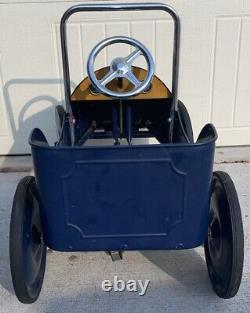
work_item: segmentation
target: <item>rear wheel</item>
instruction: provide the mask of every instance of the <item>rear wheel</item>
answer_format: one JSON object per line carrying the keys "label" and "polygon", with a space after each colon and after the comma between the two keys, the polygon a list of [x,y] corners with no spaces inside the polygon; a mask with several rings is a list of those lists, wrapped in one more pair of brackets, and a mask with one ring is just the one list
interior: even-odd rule
{"label": "rear wheel", "polygon": [[35,179],[33,176],[25,176],[18,184],[14,198],[13,203],[10,226],[10,263],[13,285],[16,295],[20,302],[25,303],[34,303],[40,294],[44,276],[46,263],[46,247],[43,241],[42,227],[41,222],[39,201]]}
{"label": "rear wheel", "polygon": [[223,299],[232,298],[238,291],[241,281],[243,268],[244,250],[244,240],[242,220],[240,207],[236,190],[230,176],[226,173],[218,171],[213,174],[211,202],[209,216],[209,222],[208,237],[204,247],[208,271],[212,286],[216,294]]}

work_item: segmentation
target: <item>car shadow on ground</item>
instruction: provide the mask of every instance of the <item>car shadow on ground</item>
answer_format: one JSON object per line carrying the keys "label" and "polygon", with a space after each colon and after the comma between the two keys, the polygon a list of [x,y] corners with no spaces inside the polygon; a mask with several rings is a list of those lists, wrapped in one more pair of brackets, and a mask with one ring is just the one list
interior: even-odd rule
{"label": "car shadow on ground", "polygon": [[[62,87],[64,81],[61,79],[18,78],[7,81],[4,86],[3,90],[3,94],[6,116],[6,124],[8,128],[9,137],[12,143],[7,154],[12,155],[18,153],[30,154],[30,148],[28,143],[28,139],[31,132],[35,127],[40,127],[48,136],[52,145],[56,138],[54,109],[56,105],[63,104],[57,98],[45,92],[49,85],[54,90]],[[13,181],[12,175],[19,178],[19,174],[2,173],[0,181],[1,186],[0,211],[0,284],[7,290],[13,293],[12,284],[10,278],[9,255],[9,226],[12,202],[16,186],[19,180]],[[7,157],[1,163],[1,168],[8,169]],[[37,93],[32,95],[30,90],[30,86],[37,89]],[[18,95],[24,95],[24,101],[20,100]],[[20,178],[25,175],[20,174]]]}

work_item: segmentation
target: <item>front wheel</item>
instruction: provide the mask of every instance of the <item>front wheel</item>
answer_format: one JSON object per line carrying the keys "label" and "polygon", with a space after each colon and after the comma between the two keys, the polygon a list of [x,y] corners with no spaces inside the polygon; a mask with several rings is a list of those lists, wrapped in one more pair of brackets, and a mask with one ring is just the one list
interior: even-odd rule
{"label": "front wheel", "polygon": [[208,238],[204,246],[208,271],[212,286],[216,294],[220,297],[226,299],[234,297],[238,291],[241,281],[243,268],[244,250],[244,238],[241,211],[237,194],[233,182],[228,174],[224,172],[218,171],[213,174],[212,185],[212,191],[209,218]]}
{"label": "front wheel", "polygon": [[180,101],[178,101],[178,111],[176,116],[175,117],[174,129],[173,136],[173,142],[176,143],[185,143],[187,142],[192,143],[194,142],[194,138],[193,133],[191,120],[187,109],[184,104]]}
{"label": "front wheel", "polygon": [[57,105],[55,108],[55,119],[57,131],[58,140],[60,141],[62,133],[63,126],[65,119],[66,114],[63,106],[61,105]]}
{"label": "front wheel", "polygon": [[10,265],[13,285],[16,295],[20,302],[25,303],[34,303],[40,294],[44,276],[46,263],[46,247],[43,241],[42,225],[41,224],[39,200],[35,178],[31,176],[25,176],[19,183],[16,190],[13,203],[10,226]]}

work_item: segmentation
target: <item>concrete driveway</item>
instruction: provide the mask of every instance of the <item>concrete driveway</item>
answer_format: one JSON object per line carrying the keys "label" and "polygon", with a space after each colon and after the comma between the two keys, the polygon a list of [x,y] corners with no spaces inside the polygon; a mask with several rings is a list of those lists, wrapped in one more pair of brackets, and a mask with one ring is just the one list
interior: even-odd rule
{"label": "concrete driveway", "polygon": [[[250,312],[250,245],[248,240],[250,232],[250,163],[242,163],[232,164],[217,164],[215,168],[229,172],[236,184],[241,204],[245,235],[245,260],[244,271],[241,288],[237,296],[230,300],[219,299],[212,291],[208,276],[202,247],[192,250],[171,252],[167,251],[151,252],[126,252],[122,261],[114,262],[104,253],[61,253],[48,251],[47,266],[45,279],[40,297],[36,303],[31,305],[24,305],[18,302],[14,295],[10,278],[8,248],[9,221],[13,196],[18,181],[26,173],[0,173],[0,313],[21,313],[25,312],[34,313],[76,313],[127,312],[131,313],[148,312],[158,313],[165,312],[187,313],[198,312],[238,312]],[[113,281],[115,275],[126,281],[130,279],[150,280],[149,288],[144,296],[140,296],[136,293],[130,292],[104,292],[100,285],[105,278]]]}

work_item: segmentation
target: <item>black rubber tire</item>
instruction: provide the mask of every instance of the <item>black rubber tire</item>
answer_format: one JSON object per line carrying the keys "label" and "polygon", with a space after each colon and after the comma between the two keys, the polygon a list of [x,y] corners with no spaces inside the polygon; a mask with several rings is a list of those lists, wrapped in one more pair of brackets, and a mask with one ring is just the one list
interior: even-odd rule
{"label": "black rubber tire", "polygon": [[244,238],[241,211],[236,190],[233,182],[228,174],[224,172],[218,171],[213,173],[212,186],[212,190],[210,210],[209,227],[208,239],[204,245],[206,261],[209,275],[212,286],[216,294],[220,297],[226,299],[234,297],[238,291],[241,282],[242,276],[244,257]]}
{"label": "black rubber tire", "polygon": [[188,138],[191,143],[194,141],[192,125],[190,117],[188,111],[185,106],[180,100],[178,103],[179,113],[180,111],[180,117],[186,134]]}
{"label": "black rubber tire", "polygon": [[66,113],[64,107],[61,105],[57,105],[55,108],[55,118],[57,130],[57,135],[59,140],[60,139],[63,126],[63,125],[65,118]]}
{"label": "black rubber tire", "polygon": [[10,225],[10,238],[9,245],[11,274],[13,285],[16,295],[20,302],[28,304],[36,301],[40,293],[44,277],[46,262],[46,247],[43,241],[42,230],[40,215],[40,209],[35,178],[31,176],[26,176],[20,180],[15,193],[12,210]]}
{"label": "black rubber tire", "polygon": [[[178,108],[179,116],[176,120],[175,124],[174,137],[174,141],[175,143],[184,142],[190,142],[190,143],[194,142],[194,137],[192,125],[190,117],[188,111],[185,106],[181,101],[178,101]],[[184,129],[186,136],[184,135],[183,131]],[[180,124],[181,122],[182,124],[182,125]],[[183,130],[182,129],[183,126]]]}

